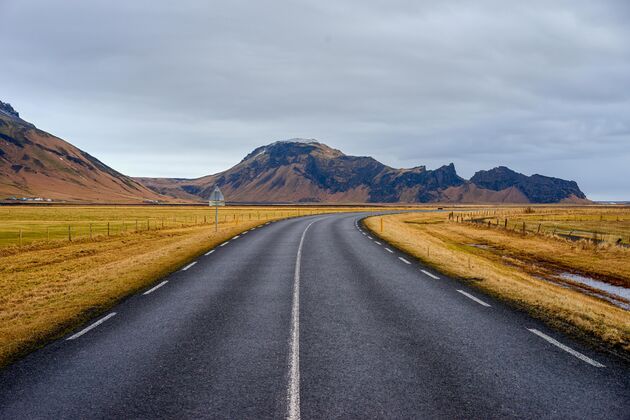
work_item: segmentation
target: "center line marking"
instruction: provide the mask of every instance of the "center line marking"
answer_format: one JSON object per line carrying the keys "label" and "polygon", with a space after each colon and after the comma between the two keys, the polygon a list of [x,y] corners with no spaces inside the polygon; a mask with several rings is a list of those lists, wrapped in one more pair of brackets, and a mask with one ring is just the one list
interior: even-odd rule
{"label": "center line marking", "polygon": [[462,290],[460,290],[458,289],[457,291],[470,299],[478,303],[483,306],[488,307],[492,306],[490,305],[478,298]]}
{"label": "center line marking", "polygon": [[110,318],[116,315],[116,312],[113,312],[95,322],[89,326],[69,337],[67,340],[73,340],[83,335],[104,322]]}
{"label": "center line marking", "polygon": [[290,336],[289,380],[287,393],[288,407],[288,413],[287,418],[290,420],[300,420],[300,380],[299,357],[299,303],[300,281],[300,272],[302,251],[306,233],[312,224],[321,219],[318,219],[311,222],[304,230],[299,243],[296,259],[292,300]]}
{"label": "center line marking", "polygon": [[187,270],[193,266],[198,262],[196,261],[193,262],[184,267],[181,271],[185,271]]}
{"label": "center line marking", "polygon": [[422,272],[426,275],[434,279],[438,280],[441,279],[437,276],[423,269],[421,269],[421,273]]}
{"label": "center line marking", "polygon": [[528,329],[529,331],[537,335],[552,344],[569,353],[579,359],[596,367],[602,368],[606,366],[565,345],[561,343],[549,336],[535,329]]}
{"label": "center line marking", "polygon": [[411,264],[411,262],[410,262],[404,258],[402,257],[398,257],[399,259],[400,260],[405,263],[407,264]]}
{"label": "center line marking", "polygon": [[152,288],[143,293],[143,295],[147,295],[151,293],[161,287],[168,283],[167,279]]}
{"label": "center line marking", "polygon": [[215,250],[213,250],[215,249],[211,250],[204,254],[206,256],[207,256],[213,253]]}
{"label": "center line marking", "polygon": [[391,249],[387,248],[385,248],[385,250],[391,253],[393,253],[393,251]]}

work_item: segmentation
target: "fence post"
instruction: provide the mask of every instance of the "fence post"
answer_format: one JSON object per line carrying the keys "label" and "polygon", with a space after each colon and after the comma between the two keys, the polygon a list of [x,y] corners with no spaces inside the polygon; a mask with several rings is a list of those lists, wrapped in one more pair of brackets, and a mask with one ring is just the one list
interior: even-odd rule
{"label": "fence post", "polygon": [[72,241],[71,232],[71,225],[68,225],[68,240],[71,241]]}
{"label": "fence post", "polygon": [[107,235],[109,238],[110,234],[110,222],[107,222]]}
{"label": "fence post", "polygon": [[92,223],[90,223],[89,226],[89,235],[91,241],[93,239],[92,230]]}
{"label": "fence post", "polygon": [[20,227],[19,232],[19,245],[21,248],[22,244],[22,230]]}
{"label": "fence post", "polygon": [[380,221],[380,232],[383,233],[383,219],[381,216]]}
{"label": "fence post", "polygon": [[136,234],[138,231],[138,221],[136,218],[135,225],[136,223],[135,229]]}

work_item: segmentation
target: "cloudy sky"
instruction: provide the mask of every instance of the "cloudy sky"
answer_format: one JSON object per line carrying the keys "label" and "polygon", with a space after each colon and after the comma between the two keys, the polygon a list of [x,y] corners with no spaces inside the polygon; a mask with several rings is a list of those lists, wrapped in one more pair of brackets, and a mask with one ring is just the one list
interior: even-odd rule
{"label": "cloudy sky", "polygon": [[135,176],[197,177],[227,169],[257,146],[281,139],[297,137],[314,138],[350,154],[369,155],[393,167],[425,165],[431,169],[453,161],[461,176],[470,177],[476,170],[505,165],[527,174],[539,173],[576,180],[591,199],[630,199],[630,3],[626,1],[434,1],[362,0],[308,1],[104,0],[0,0],[0,100],[12,103],[23,118],[91,153],[121,172]]}

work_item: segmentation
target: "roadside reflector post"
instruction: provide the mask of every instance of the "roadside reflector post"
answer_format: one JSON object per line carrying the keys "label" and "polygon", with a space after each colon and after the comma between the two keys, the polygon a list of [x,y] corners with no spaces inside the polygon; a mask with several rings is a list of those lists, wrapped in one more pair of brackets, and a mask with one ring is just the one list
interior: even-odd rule
{"label": "roadside reflector post", "polygon": [[218,231],[218,206],[225,206],[225,199],[223,194],[217,185],[213,191],[210,196],[209,206],[215,206],[215,232]]}
{"label": "roadside reflector post", "polygon": [[383,233],[383,219],[381,216],[380,221],[380,232]]}

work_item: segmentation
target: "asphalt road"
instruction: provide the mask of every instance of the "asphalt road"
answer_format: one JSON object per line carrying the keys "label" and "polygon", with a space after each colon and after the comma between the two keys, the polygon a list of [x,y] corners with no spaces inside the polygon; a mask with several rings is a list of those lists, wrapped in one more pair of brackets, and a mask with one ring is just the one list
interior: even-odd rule
{"label": "asphalt road", "polygon": [[360,213],[309,217],[280,221],[248,232],[199,258],[196,263],[163,279],[72,334],[45,347],[0,372],[0,419],[124,418],[424,418],[630,418],[630,368],[626,361],[583,345],[460,282],[431,271],[359,229]]}

